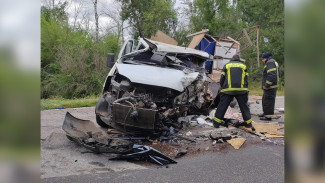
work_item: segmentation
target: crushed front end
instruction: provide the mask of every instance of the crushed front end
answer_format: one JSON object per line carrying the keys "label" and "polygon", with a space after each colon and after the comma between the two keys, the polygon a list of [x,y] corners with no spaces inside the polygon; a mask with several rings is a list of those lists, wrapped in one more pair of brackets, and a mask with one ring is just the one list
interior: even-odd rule
{"label": "crushed front end", "polygon": [[104,87],[103,93],[96,107],[96,115],[97,123],[103,127],[112,127],[120,131],[134,135],[163,135],[172,131],[177,131],[182,128],[182,122],[177,118],[191,114],[207,114],[209,110],[214,104],[214,100],[218,91],[218,84],[212,82],[207,76],[204,66],[207,57],[196,50],[195,52],[181,47],[174,48],[167,45],[143,39],[143,44],[147,44],[147,49],[126,55],[118,60],[110,74],[107,78]]}

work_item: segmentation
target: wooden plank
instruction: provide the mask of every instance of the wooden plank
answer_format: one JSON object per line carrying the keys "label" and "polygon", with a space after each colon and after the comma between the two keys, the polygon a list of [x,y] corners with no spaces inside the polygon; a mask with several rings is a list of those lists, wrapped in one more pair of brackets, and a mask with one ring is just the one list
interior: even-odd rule
{"label": "wooden plank", "polygon": [[[245,36],[241,34],[244,34],[243,33],[239,34],[243,36],[241,36],[238,38],[235,39],[239,41],[244,37],[245,37]],[[254,29],[247,33],[249,35],[257,30],[255,29],[257,28]]]}
{"label": "wooden plank", "polygon": [[202,34],[206,34],[209,30],[210,29],[205,29],[199,32],[194,33],[186,35],[186,37],[196,36],[197,35]]}
{"label": "wooden plank", "polygon": [[227,141],[229,144],[233,146],[236,150],[240,149],[240,148],[244,143],[246,140],[245,138],[233,138],[235,139],[227,140]]}
{"label": "wooden plank", "polygon": [[209,44],[213,43],[211,42],[205,37],[203,37]]}
{"label": "wooden plank", "polygon": [[[251,47],[249,44],[248,47],[247,45],[244,49],[240,50],[243,51]],[[256,39],[253,43],[255,44],[257,40]]]}
{"label": "wooden plank", "polygon": [[[242,30],[241,31],[234,33],[228,36],[230,36],[230,37],[240,34],[241,35],[243,33]],[[246,30],[250,30],[250,29],[258,27],[258,25],[254,26],[246,28]],[[236,38],[236,40],[237,40],[237,39]]]}
{"label": "wooden plank", "polygon": [[247,29],[243,29],[244,35],[245,33],[246,38],[248,41],[251,47],[253,44],[246,30]]}
{"label": "wooden plank", "polygon": [[256,130],[254,132],[251,128],[247,128],[243,126],[238,127],[246,131],[257,134],[257,135],[261,136],[262,133],[264,137],[267,133],[269,137],[269,138],[273,138],[281,136],[284,136],[284,132],[278,131],[279,130],[284,128],[285,127],[277,124],[272,123],[256,122],[252,122],[252,124]]}
{"label": "wooden plank", "polygon": [[149,39],[156,41],[168,44],[175,45],[177,46],[178,44],[178,42],[166,34],[159,30],[158,30],[155,36],[151,36],[151,38]]}
{"label": "wooden plank", "polygon": [[227,38],[236,43],[239,45],[240,45],[240,41],[239,43],[238,41],[234,39],[229,36],[227,36]]}
{"label": "wooden plank", "polygon": [[226,51],[225,55],[226,54],[230,51],[231,47],[232,49],[235,44],[239,45],[236,47],[236,54],[238,54],[238,48],[240,44],[239,42],[228,36],[227,38],[231,40],[232,41],[233,41],[232,45],[229,47],[227,48],[230,48]]}
{"label": "wooden plank", "polygon": [[190,48],[195,49],[196,47],[204,37],[205,35],[205,33],[201,33],[203,34],[200,34],[193,36],[192,40],[188,46],[188,48]]}

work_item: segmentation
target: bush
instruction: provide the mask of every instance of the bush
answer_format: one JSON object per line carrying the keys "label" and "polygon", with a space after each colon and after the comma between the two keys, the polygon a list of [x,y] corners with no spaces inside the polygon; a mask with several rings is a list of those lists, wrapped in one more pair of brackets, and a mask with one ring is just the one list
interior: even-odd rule
{"label": "bush", "polygon": [[73,30],[66,24],[60,24],[55,20],[50,18],[47,20],[42,16],[41,39],[41,77],[42,83],[41,98],[48,98],[52,96],[60,96],[66,98],[83,97],[91,95],[96,95],[100,93],[102,88],[102,84],[109,70],[106,66],[105,62],[107,53],[113,53],[117,54],[119,46],[118,36],[114,34],[109,34],[103,37],[99,42],[95,43],[93,42],[93,38],[90,34],[83,30]]}

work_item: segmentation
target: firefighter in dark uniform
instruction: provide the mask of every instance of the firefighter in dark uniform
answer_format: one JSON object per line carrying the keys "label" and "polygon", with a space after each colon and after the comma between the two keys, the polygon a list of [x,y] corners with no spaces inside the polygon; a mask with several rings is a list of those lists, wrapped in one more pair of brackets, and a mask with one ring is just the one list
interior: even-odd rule
{"label": "firefighter in dark uniform", "polygon": [[264,62],[265,66],[264,66],[262,82],[263,96],[262,101],[263,113],[258,115],[262,121],[263,120],[270,120],[275,119],[280,117],[278,116],[274,116],[274,110],[276,94],[279,82],[280,73],[279,70],[279,66],[277,62],[272,58],[272,54],[268,52],[266,52],[262,54],[262,61]]}
{"label": "firefighter in dark uniform", "polygon": [[224,116],[226,112],[228,107],[233,99],[235,97],[239,105],[244,121],[241,125],[254,129],[252,125],[251,113],[248,104],[248,75],[246,65],[240,59],[239,55],[234,55],[232,58],[224,67],[221,74],[220,83],[221,88],[220,101],[216,110],[215,116],[213,124],[216,129],[221,125],[224,126],[228,126],[224,120]]}

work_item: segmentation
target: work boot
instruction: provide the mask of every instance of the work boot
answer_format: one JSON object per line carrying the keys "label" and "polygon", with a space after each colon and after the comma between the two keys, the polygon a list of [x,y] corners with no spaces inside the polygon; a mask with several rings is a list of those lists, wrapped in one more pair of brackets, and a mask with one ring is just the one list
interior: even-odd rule
{"label": "work boot", "polygon": [[254,132],[255,130],[255,129],[252,124],[252,121],[251,123],[243,122],[242,125],[247,128],[251,128]]}
{"label": "work boot", "polygon": [[213,125],[215,128],[219,128],[220,126],[220,125],[228,128],[228,124],[224,121],[219,122],[213,121]]}
{"label": "work boot", "polygon": [[259,115],[258,113],[258,117],[264,117],[264,113],[260,113]]}
{"label": "work boot", "polygon": [[213,125],[215,128],[219,128],[220,125],[221,124],[215,121],[213,121]]}
{"label": "work boot", "polygon": [[221,125],[227,128],[228,128],[228,123],[224,121],[223,121]]}
{"label": "work boot", "polygon": [[272,120],[272,118],[268,118],[264,116],[259,118],[261,119],[259,120],[263,120],[270,121]]}
{"label": "work boot", "polygon": [[281,116],[274,116],[273,119],[277,119],[281,118]]}
{"label": "work boot", "polygon": [[262,120],[267,120],[278,119],[282,117],[280,116],[271,115],[267,117],[265,116],[259,118]]}

